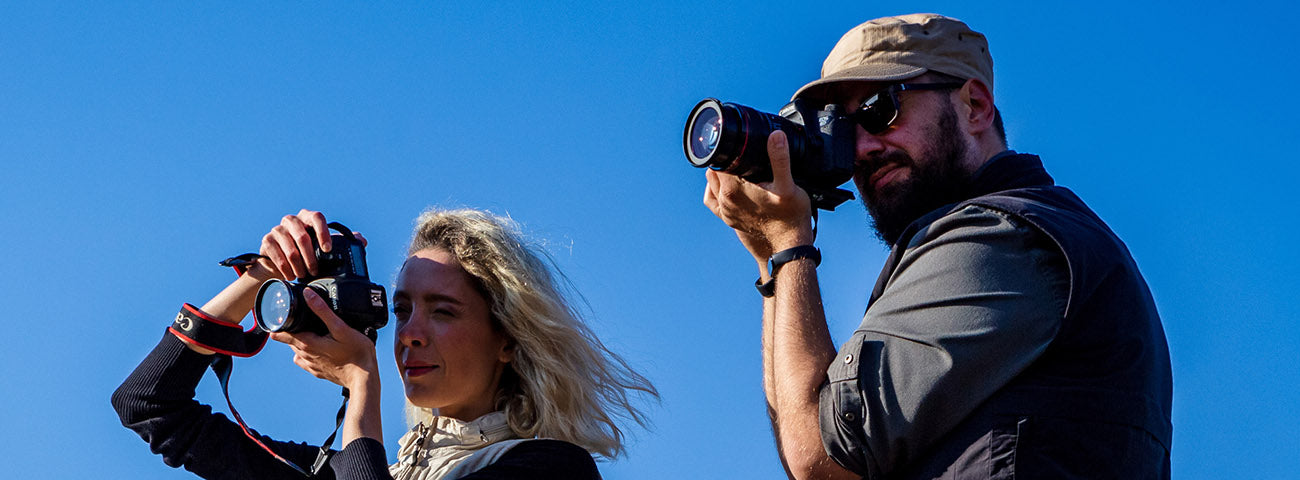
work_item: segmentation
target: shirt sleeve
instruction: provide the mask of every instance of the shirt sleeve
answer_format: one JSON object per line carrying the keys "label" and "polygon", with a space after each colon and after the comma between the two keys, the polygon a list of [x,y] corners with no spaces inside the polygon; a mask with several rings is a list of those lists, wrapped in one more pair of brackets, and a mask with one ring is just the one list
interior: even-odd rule
{"label": "shirt sleeve", "polygon": [[[183,467],[201,477],[209,479],[302,479],[302,475],[275,459],[248,438],[239,426],[211,408],[194,400],[195,389],[213,358],[193,351],[168,332],[161,341],[112,395],[112,403],[124,426],[136,432],[149,444],[152,451],[162,456],[165,464],[174,467]],[[280,442],[259,435],[260,440],[280,455],[304,468],[309,468],[320,448],[301,443]],[[317,478],[334,479],[333,471],[326,467]]]}
{"label": "shirt sleeve", "polygon": [[336,474],[337,480],[391,480],[383,444],[378,440],[363,437],[353,440],[331,458],[329,464]]}
{"label": "shirt sleeve", "polygon": [[972,205],[939,219],[915,235],[895,265],[880,296],[869,307],[859,328],[843,346],[828,371],[828,382],[820,391],[819,412],[823,444],[828,454],[843,466],[868,478],[879,478],[913,462],[983,402],[1041,355],[1059,330],[1068,293],[1068,280],[1061,251],[1037,230],[1002,213]]}

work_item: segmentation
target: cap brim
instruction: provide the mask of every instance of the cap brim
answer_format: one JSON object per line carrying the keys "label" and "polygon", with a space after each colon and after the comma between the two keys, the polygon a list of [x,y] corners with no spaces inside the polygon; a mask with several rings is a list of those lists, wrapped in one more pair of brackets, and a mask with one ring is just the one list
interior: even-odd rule
{"label": "cap brim", "polygon": [[827,85],[843,82],[890,82],[912,78],[928,72],[926,68],[890,63],[874,63],[866,65],[861,65],[841,70],[830,75],[809,83],[800,88],[791,98],[792,101],[804,95],[817,92]]}

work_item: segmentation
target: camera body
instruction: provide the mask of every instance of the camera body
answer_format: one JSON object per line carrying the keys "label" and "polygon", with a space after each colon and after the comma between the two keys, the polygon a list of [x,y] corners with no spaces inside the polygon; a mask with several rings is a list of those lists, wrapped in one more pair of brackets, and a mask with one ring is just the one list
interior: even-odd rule
{"label": "camera body", "polygon": [[331,234],[331,252],[323,252],[312,234],[314,256],[318,259],[318,275],[299,279],[295,282],[274,279],[264,282],[257,295],[253,310],[257,327],[268,332],[311,332],[326,336],[329,332],[325,324],[306,304],[303,295],[306,289],[311,289],[329,305],[330,309],[351,327],[367,335],[373,342],[377,337],[377,330],[388,323],[388,309],[385,289],[369,280],[366,264],[364,247],[351,231],[335,221],[328,226],[340,234]]}
{"label": "camera body", "polygon": [[710,168],[739,176],[750,182],[761,183],[773,179],[766,145],[768,136],[778,129],[786,133],[790,154],[791,172],[794,182],[808,193],[814,207],[829,210],[855,197],[852,192],[836,188],[852,178],[855,158],[856,123],[840,115],[836,105],[826,105],[819,110],[800,98],[786,105],[775,115],[734,103],[725,103],[713,98],[706,98],[696,105],[687,120],[682,145],[688,161],[695,167]]}

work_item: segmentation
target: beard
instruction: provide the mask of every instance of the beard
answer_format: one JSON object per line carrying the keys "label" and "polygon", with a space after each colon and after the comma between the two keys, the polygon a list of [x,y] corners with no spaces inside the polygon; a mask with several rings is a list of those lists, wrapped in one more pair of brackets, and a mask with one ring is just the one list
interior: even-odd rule
{"label": "beard", "polygon": [[[928,145],[921,153],[920,162],[901,150],[872,156],[865,162],[859,162],[860,166],[855,178],[863,202],[872,219],[871,225],[878,239],[887,244],[893,244],[910,224],[926,214],[940,207],[966,199],[971,177],[961,167],[968,150],[958,131],[955,111],[950,103],[940,113],[937,123],[927,130]],[[892,164],[910,170],[908,178],[888,183],[877,191],[869,178],[879,169]]]}

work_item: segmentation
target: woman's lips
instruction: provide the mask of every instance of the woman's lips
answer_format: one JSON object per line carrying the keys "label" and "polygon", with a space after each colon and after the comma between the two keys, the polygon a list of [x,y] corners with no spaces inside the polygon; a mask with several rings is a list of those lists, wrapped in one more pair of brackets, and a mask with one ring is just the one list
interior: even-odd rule
{"label": "woman's lips", "polygon": [[405,369],[405,373],[408,378],[423,375],[432,372],[438,366],[406,366]]}

